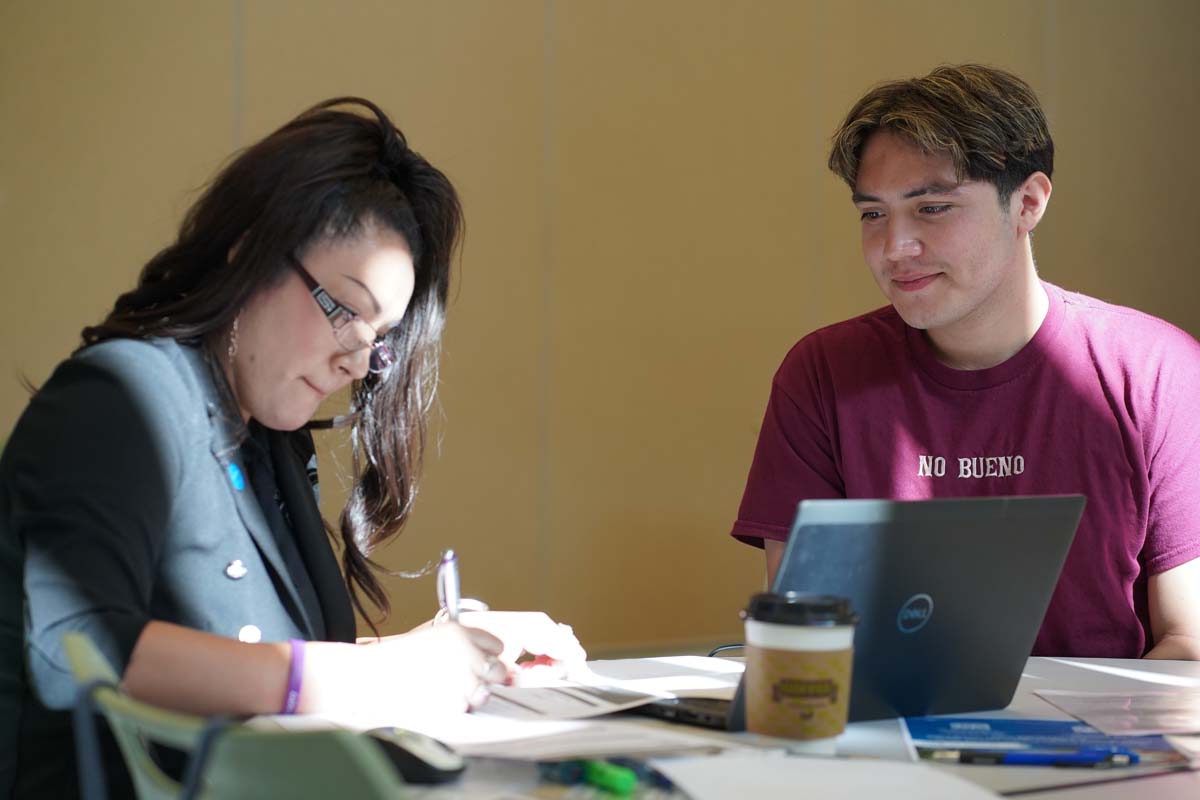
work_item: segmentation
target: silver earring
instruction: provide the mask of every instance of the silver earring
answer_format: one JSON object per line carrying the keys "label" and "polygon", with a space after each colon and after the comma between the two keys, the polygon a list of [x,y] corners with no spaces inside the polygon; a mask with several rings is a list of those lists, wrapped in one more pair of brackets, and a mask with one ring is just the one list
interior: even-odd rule
{"label": "silver earring", "polygon": [[230,332],[227,353],[228,358],[231,363],[238,351],[238,327],[240,315],[234,319]]}

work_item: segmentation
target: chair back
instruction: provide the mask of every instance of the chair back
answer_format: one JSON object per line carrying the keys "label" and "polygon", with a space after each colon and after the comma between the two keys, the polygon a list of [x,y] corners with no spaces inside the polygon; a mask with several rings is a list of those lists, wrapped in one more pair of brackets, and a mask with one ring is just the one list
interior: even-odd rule
{"label": "chair back", "polygon": [[[375,743],[354,731],[332,728],[301,731],[266,730],[235,722],[215,728],[205,718],[163,709],[130,697],[119,688],[116,672],[85,634],[74,632],[63,635],[64,646],[75,681],[82,687],[90,686],[90,702],[104,717],[112,731],[132,777],[139,800],[179,800],[190,795],[207,800],[237,800],[267,797],[286,797],[300,800],[336,797],[376,799],[404,797],[403,784],[392,764]],[[204,759],[199,774],[190,787],[161,769],[153,756],[151,743],[167,746]],[[87,767],[87,753],[80,752],[79,766],[85,798],[104,796],[87,790],[103,786],[104,778]],[[210,747],[201,746],[207,729],[215,734]],[[77,730],[77,743],[84,743]]]}

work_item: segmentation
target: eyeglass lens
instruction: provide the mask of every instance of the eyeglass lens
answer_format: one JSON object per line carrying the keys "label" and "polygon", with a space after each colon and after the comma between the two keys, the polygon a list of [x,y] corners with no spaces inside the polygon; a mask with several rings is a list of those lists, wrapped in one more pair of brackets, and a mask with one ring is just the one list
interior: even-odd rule
{"label": "eyeglass lens", "polygon": [[353,319],[333,329],[340,345],[350,353],[366,348],[370,348],[368,370],[371,374],[379,374],[387,371],[395,362],[395,356],[388,344],[376,336],[374,330],[361,319]]}

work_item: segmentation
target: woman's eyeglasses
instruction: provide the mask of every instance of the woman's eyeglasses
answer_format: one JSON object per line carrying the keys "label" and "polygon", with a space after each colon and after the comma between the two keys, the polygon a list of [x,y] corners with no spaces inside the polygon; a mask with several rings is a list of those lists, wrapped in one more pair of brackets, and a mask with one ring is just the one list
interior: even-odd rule
{"label": "woman's eyeglasses", "polygon": [[307,286],[311,295],[329,321],[338,344],[345,352],[353,352],[370,347],[368,372],[373,375],[385,374],[396,361],[395,353],[374,328],[353,311],[334,299],[311,275],[294,255],[289,254],[288,261]]}

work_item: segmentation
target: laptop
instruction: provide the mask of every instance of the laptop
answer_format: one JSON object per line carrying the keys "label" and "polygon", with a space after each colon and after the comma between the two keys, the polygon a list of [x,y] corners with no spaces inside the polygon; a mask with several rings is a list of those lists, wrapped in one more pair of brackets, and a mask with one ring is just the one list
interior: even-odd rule
{"label": "laptop", "polygon": [[[875,500],[802,500],[771,590],[847,596],[861,619],[856,629],[849,721],[999,709],[1009,705],[1051,598],[1086,502],[1081,494],[897,501]],[[733,702],[682,698],[648,704],[637,711],[676,721],[734,730],[744,729],[740,687]]]}

